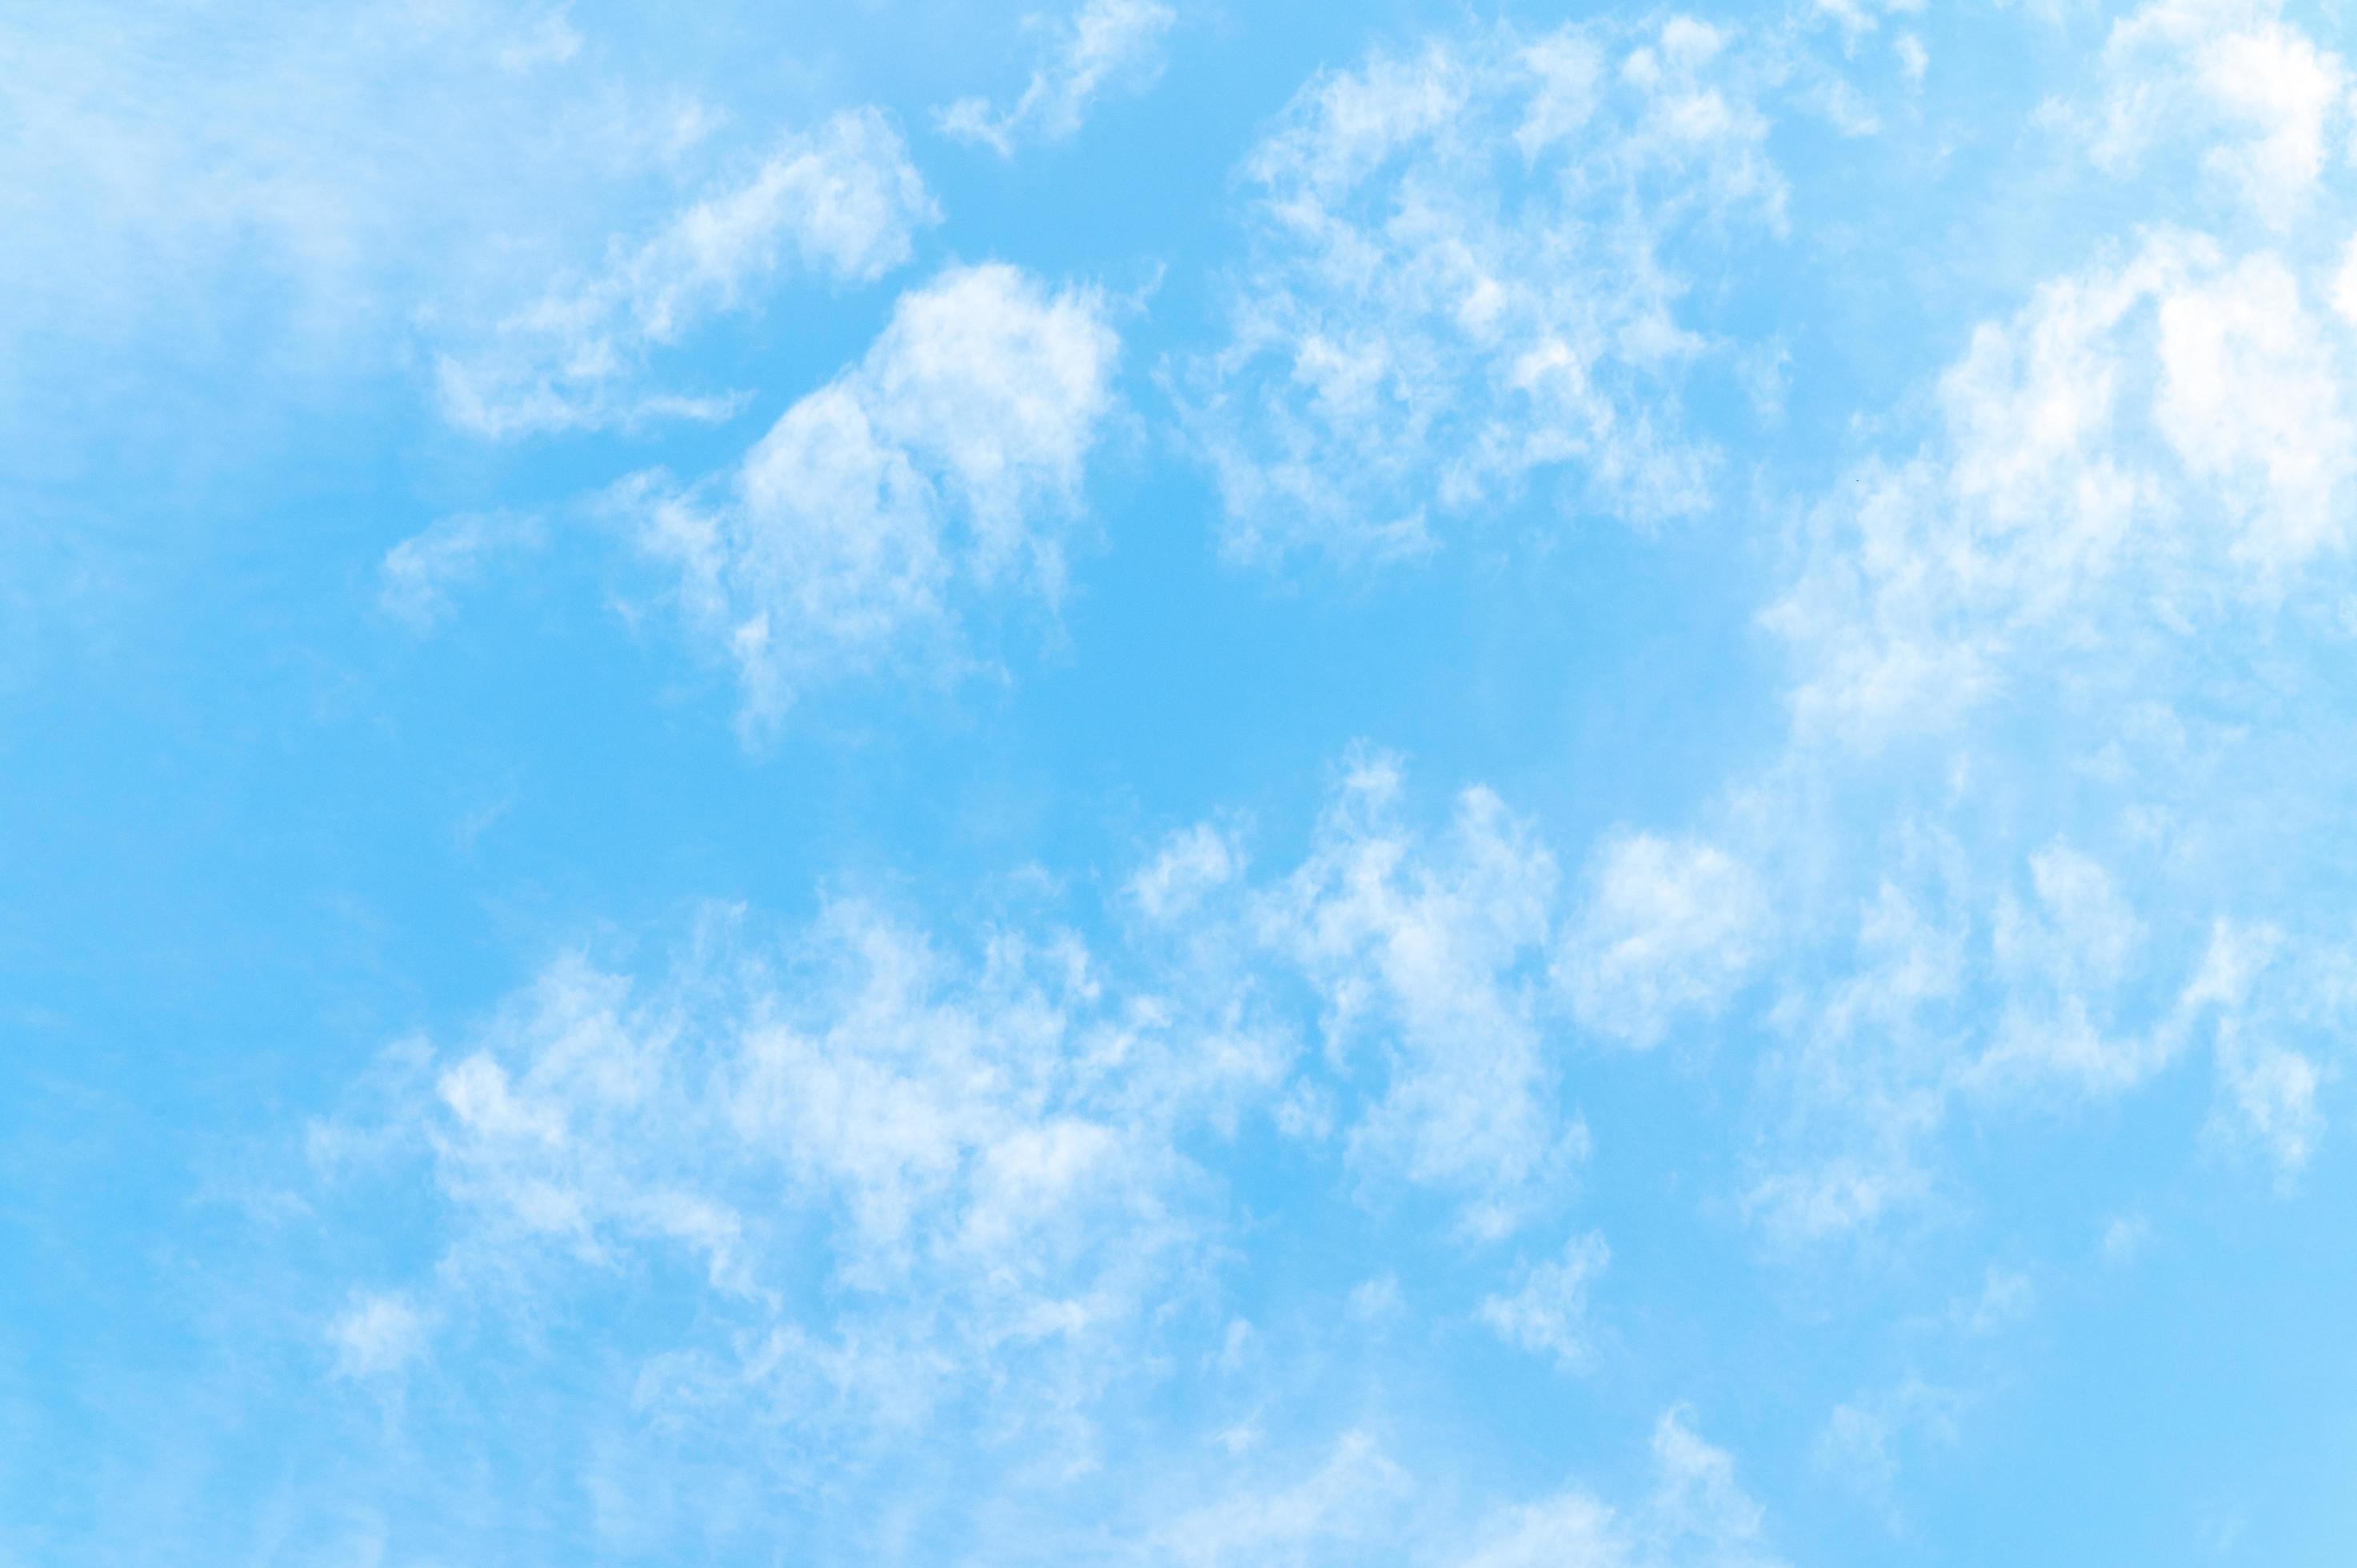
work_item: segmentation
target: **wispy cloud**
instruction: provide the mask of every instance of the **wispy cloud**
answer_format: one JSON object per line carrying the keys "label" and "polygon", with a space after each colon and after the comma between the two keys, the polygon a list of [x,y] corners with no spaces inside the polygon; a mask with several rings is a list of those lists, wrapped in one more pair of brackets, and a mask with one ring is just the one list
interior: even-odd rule
{"label": "wispy cloud", "polygon": [[723,418],[735,412],[740,400],[725,393],[690,394],[645,387],[649,357],[717,316],[755,307],[773,283],[797,273],[834,283],[870,283],[909,260],[915,235],[941,216],[896,129],[873,109],[845,113],[810,134],[787,136],[748,176],[694,202],[645,240],[619,249],[604,270],[584,282],[561,286],[501,324],[487,344],[444,353],[437,361],[438,391],[447,417],[465,429],[497,439],[540,432],[633,424],[657,418]]}
{"label": "wispy cloud", "polygon": [[1045,54],[1021,95],[1003,112],[980,96],[961,99],[940,111],[937,119],[945,134],[985,146],[1007,157],[1023,140],[1058,141],[1076,134],[1099,99],[1113,91],[1143,91],[1161,72],[1164,38],[1178,19],[1176,10],[1160,0],[1085,0],[1070,18],[1050,29]]}
{"label": "wispy cloud", "polygon": [[454,594],[479,582],[502,558],[539,549],[546,537],[540,519],[522,513],[464,514],[439,520],[422,532],[393,546],[380,563],[378,602],[382,610],[421,635],[432,630],[452,614]]}
{"label": "wispy cloud", "polygon": [[1252,193],[1252,255],[1230,303],[1231,340],[1195,362],[1185,382],[1202,450],[1219,478],[1232,553],[1267,561],[1305,551],[1359,560],[1421,554],[1454,528],[1543,478],[1561,478],[1568,506],[1651,521],[1696,511],[1710,497],[1714,455],[1679,422],[1680,388],[1713,338],[1680,314],[1687,265],[1712,265],[1727,244],[1777,234],[1784,223],[1785,182],[1769,159],[1761,74],[1740,37],[1684,18],[1634,35],[1594,26],[1531,36],[1503,25],[1372,55],[1358,69],[1321,76],[1301,91],[1243,167]]}
{"label": "wispy cloud", "polygon": [[1575,1370],[1590,1363],[1594,1351],[1587,1319],[1589,1295],[1594,1280],[1609,1264],[1609,1251],[1600,1234],[1591,1233],[1574,1237],[1559,1257],[1526,1266],[1519,1274],[1512,1291],[1486,1297],[1479,1309],[1481,1321],[1511,1344],[1534,1353],[1551,1357],[1560,1367]]}
{"label": "wispy cloud", "polygon": [[1678,1406],[1661,1414],[1650,1435],[1650,1480],[1620,1498],[1576,1484],[1534,1499],[1481,1505],[1444,1497],[1440,1477],[1420,1475],[1388,1454],[1380,1434],[1361,1429],[1344,1433],[1283,1477],[1245,1481],[1157,1533],[1143,1560],[1205,1568],[1269,1563],[1335,1564],[1375,1560],[1444,1568],[1775,1568],[1765,1511],[1737,1481],[1732,1455],[1696,1434],[1691,1410]]}

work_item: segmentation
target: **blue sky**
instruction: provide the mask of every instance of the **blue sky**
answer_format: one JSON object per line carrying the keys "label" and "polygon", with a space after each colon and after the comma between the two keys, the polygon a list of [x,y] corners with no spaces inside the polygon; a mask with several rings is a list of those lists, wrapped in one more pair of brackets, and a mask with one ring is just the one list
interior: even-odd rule
{"label": "blue sky", "polygon": [[0,1563],[1516,1564],[2342,1563],[2357,1550],[2357,1288],[2345,1042],[2357,1017],[2357,63],[2337,4],[1828,1],[1675,11],[1129,0],[663,7],[472,1],[29,5],[0,19]]}

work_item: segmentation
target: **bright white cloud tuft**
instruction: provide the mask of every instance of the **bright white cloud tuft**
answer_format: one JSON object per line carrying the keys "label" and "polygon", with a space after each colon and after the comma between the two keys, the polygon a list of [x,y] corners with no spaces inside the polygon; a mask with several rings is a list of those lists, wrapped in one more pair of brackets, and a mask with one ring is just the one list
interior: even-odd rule
{"label": "bright white cloud tuft", "polygon": [[1771,921],[1760,942],[1778,983],[1764,1019],[1785,1042],[1766,1063],[1772,1124],[1746,1197],[1749,1212],[1788,1239],[1846,1233],[1921,1203],[1939,1190],[1938,1140],[1959,1101],[2056,1115],[2135,1090],[2206,1047],[2217,1084],[2213,1134],[2259,1150],[2287,1180],[2321,1134],[2324,1073],[2310,1043],[2346,1017],[2347,993],[2335,978],[2347,923],[2334,888],[2304,874],[2352,782],[2344,759],[2316,739],[2346,721],[2337,653],[2351,635],[2342,580],[2357,505],[2357,356],[2327,309],[2340,257],[2302,242],[2235,252],[2208,237],[2159,229],[2119,256],[2046,284],[2011,317],[1984,324],[1936,386],[1937,435],[1910,458],[1862,463],[1800,532],[1793,584],[1766,616],[1792,655],[1791,748],[1772,769],[1733,789],[1715,837],[1758,868]]}
{"label": "bright white cloud tuft", "polygon": [[1243,853],[1231,836],[1205,822],[1176,835],[1128,884],[1131,897],[1147,919],[1163,923],[1193,911],[1206,897],[1232,883],[1243,871]]}
{"label": "bright white cloud tuft", "polygon": [[1085,459],[1114,404],[1113,372],[1119,344],[1100,295],[1079,288],[1054,293],[1009,265],[955,268],[900,297],[889,324],[858,364],[793,404],[726,478],[679,494],[646,478],[622,491],[622,505],[641,515],[641,543],[682,572],[681,602],[692,624],[732,659],[741,675],[748,724],[773,724],[808,684],[840,672],[954,655],[959,606],[976,594],[1020,594],[1053,607],[1064,587],[1066,535],[1079,509]]}
{"label": "bright white cloud tuft", "polygon": [[2156,0],[2114,24],[2104,57],[2108,87],[2100,116],[2091,128],[2093,155],[2100,166],[2125,172],[2157,147],[2192,144],[2201,149],[2201,167],[2266,220],[2282,225],[2308,203],[2352,125],[2352,78],[2344,61],[2283,17],[2281,0]]}

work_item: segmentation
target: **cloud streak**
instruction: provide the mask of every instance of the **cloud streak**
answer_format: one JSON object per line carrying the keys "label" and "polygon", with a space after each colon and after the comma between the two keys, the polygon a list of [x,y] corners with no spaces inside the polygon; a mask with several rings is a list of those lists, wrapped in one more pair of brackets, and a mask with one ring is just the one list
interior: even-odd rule
{"label": "cloud streak", "polygon": [[1113,91],[1143,91],[1160,75],[1165,38],[1178,20],[1178,12],[1159,0],[1085,0],[1068,20],[1054,31],[1021,96],[1001,112],[982,97],[961,98],[937,113],[941,130],[953,138],[986,147],[1007,158],[1023,141],[1061,141],[1075,135],[1098,101]]}
{"label": "cloud streak", "polygon": [[632,426],[661,418],[725,419],[740,406],[737,395],[656,391],[644,385],[651,358],[718,317],[757,308],[770,287],[796,274],[839,285],[872,283],[909,261],[916,236],[942,216],[898,133],[880,113],[867,108],[841,113],[811,133],[786,136],[748,176],[694,202],[634,245],[618,246],[607,267],[585,281],[557,287],[500,325],[481,348],[445,353],[436,360],[437,390],[445,416],[460,428],[494,440],[563,431]]}

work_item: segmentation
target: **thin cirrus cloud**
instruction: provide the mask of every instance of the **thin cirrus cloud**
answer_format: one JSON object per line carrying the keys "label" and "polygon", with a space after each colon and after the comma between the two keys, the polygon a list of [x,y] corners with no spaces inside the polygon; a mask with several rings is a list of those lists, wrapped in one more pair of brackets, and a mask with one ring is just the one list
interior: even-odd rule
{"label": "thin cirrus cloud", "polygon": [[639,424],[661,418],[723,418],[742,401],[734,395],[652,390],[643,384],[650,357],[718,316],[754,307],[774,283],[797,274],[835,284],[873,282],[909,260],[916,235],[941,217],[899,134],[878,111],[865,109],[842,113],[810,133],[787,135],[751,173],[691,205],[646,239],[619,249],[605,267],[587,279],[556,286],[530,306],[501,322],[480,347],[443,353],[436,371],[445,416],[461,428],[491,438]]}
{"label": "thin cirrus cloud", "polygon": [[[176,334],[210,323],[223,307],[253,309],[274,353],[296,342],[339,361],[357,343],[376,350],[391,301],[436,297],[483,255],[482,240],[564,231],[590,170],[636,169],[651,160],[666,112],[630,86],[602,78],[576,59],[580,39],[559,8],[473,0],[429,7],[364,0],[330,14],[261,3],[224,16],[167,6],[119,7],[102,16],[66,5],[15,7],[0,24],[0,65],[12,83],[0,212],[17,239],[0,268],[10,287],[0,324],[14,346],[69,324],[91,343],[116,344],[168,322]],[[561,156],[541,131],[553,121],[566,127]],[[578,112],[591,96],[603,98],[595,118]]]}
{"label": "thin cirrus cloud", "polygon": [[1457,1568],[1776,1568],[1780,1561],[1765,1545],[1764,1511],[1738,1481],[1732,1455],[1698,1435],[1694,1412],[1681,1405],[1662,1412],[1652,1427],[1647,1483],[1617,1500],[1579,1484],[1530,1500],[1451,1507],[1429,1482],[1387,1452],[1382,1434],[1365,1430],[1345,1432],[1276,1477],[1240,1482],[1217,1500],[1185,1512],[1154,1535],[1143,1561],[1201,1568],[1270,1563],[1341,1564],[1378,1559]]}
{"label": "thin cirrus cloud", "polygon": [[1588,1366],[1594,1355],[1587,1318],[1591,1283],[1609,1265],[1609,1251],[1600,1235],[1592,1232],[1572,1238],[1558,1257],[1524,1266],[1512,1290],[1486,1297],[1480,1307],[1480,1318],[1504,1340],[1532,1353],[1548,1356],[1567,1370]]}
{"label": "thin cirrus cloud", "polygon": [[1139,91],[1150,86],[1161,72],[1164,39],[1178,19],[1177,11],[1160,0],[1083,0],[1077,12],[1050,28],[1043,55],[1022,93],[1005,110],[995,109],[987,99],[974,96],[958,100],[937,112],[937,123],[945,134],[1011,156],[1019,143],[1033,140],[1051,142],[1072,137],[1100,99],[1112,91]]}
{"label": "thin cirrus cloud", "polygon": [[439,520],[420,533],[392,547],[379,565],[379,608],[421,636],[432,631],[455,613],[457,596],[478,584],[500,562],[541,548],[545,543],[545,527],[537,516],[505,513],[465,514]]}
{"label": "thin cirrus cloud", "polygon": [[953,667],[962,659],[960,609],[981,596],[1009,596],[1053,607],[1062,592],[1089,455],[1113,410],[1119,341],[1106,300],[1092,289],[1048,287],[1011,265],[954,267],[899,297],[888,324],[858,363],[791,405],[732,472],[683,491],[651,475],[624,485],[616,499],[649,554],[679,571],[679,605],[694,633],[737,669],[748,728],[771,727],[811,684],[844,674],[892,667]]}

